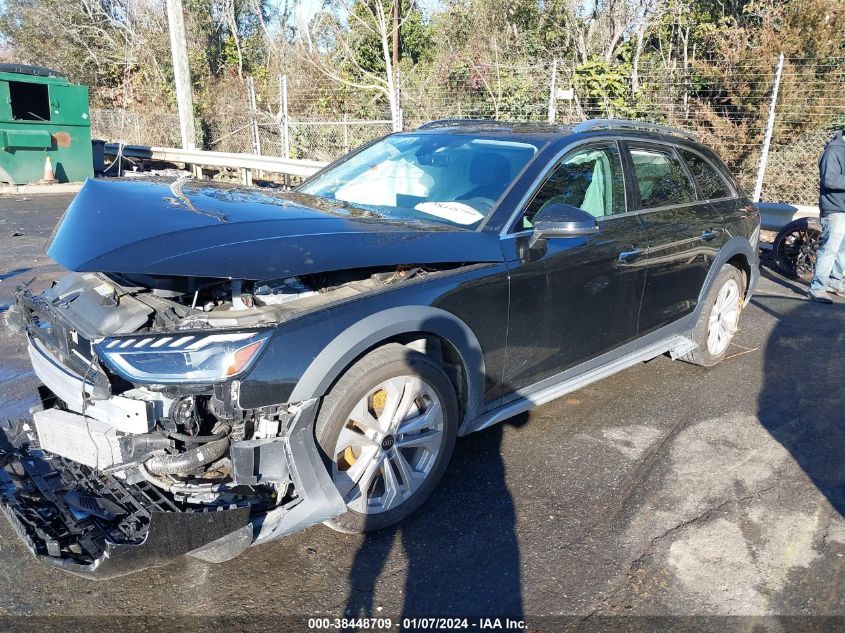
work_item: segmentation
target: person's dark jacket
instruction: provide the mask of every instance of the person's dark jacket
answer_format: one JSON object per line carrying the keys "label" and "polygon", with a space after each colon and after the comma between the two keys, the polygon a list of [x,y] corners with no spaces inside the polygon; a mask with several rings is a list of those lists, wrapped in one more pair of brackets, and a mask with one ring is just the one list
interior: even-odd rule
{"label": "person's dark jacket", "polygon": [[824,217],[833,213],[845,213],[845,141],[841,130],[827,144],[819,161],[820,179],[820,215]]}

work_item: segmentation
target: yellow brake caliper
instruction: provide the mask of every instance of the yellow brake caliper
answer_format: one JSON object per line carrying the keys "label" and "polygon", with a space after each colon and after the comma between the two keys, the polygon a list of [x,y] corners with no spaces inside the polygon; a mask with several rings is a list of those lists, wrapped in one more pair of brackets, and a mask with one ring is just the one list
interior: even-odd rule
{"label": "yellow brake caliper", "polygon": [[[376,418],[383,412],[387,399],[387,394],[384,389],[380,389],[369,396],[369,407],[370,411]],[[358,458],[352,446],[347,446],[339,456],[338,461],[338,467],[340,471],[345,471],[352,467]],[[354,422],[348,420],[347,425],[350,428],[355,428]]]}

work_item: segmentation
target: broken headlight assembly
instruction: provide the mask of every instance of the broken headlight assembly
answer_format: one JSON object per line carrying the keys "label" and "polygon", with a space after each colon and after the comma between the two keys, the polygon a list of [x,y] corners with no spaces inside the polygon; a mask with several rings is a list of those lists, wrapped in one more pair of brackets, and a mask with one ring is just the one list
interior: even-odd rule
{"label": "broken headlight assembly", "polygon": [[105,339],[95,346],[98,356],[117,374],[130,382],[155,384],[174,383],[207,383],[220,382],[240,374],[248,369],[272,334],[271,329],[262,331],[202,334],[178,334],[158,336],[124,336]]}

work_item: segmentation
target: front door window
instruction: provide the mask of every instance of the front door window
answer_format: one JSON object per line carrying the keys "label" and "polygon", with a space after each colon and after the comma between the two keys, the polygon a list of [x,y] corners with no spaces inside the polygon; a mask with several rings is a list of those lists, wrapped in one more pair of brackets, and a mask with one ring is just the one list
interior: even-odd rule
{"label": "front door window", "polygon": [[561,203],[577,207],[584,210],[598,218],[625,212],[625,193],[621,159],[615,144],[609,144],[579,149],[567,156],[555,167],[536,193],[526,209],[520,230],[532,229],[534,217],[550,204]]}

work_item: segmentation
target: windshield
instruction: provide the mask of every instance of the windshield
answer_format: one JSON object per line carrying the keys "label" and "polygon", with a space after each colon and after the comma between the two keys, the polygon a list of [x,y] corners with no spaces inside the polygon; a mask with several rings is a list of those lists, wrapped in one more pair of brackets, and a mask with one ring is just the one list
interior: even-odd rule
{"label": "windshield", "polygon": [[374,209],[387,215],[433,220],[467,228],[474,228],[482,221],[519,172],[537,151],[536,145],[519,141],[454,134],[402,134],[388,137],[361,151],[302,186],[301,192]]}

